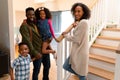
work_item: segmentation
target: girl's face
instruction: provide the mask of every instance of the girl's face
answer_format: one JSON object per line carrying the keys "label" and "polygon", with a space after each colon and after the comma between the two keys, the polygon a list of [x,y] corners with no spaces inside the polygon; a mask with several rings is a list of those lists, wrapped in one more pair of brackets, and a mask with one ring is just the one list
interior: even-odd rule
{"label": "girl's face", "polygon": [[76,21],[80,21],[80,20],[84,13],[82,7],[80,6],[78,6],[75,8],[74,15]]}
{"label": "girl's face", "polygon": [[41,10],[43,11],[40,11],[40,17],[41,19],[45,19],[46,17],[45,11]]}
{"label": "girl's face", "polygon": [[21,45],[19,48],[19,52],[22,56],[26,57],[29,52],[29,49],[27,45]]}

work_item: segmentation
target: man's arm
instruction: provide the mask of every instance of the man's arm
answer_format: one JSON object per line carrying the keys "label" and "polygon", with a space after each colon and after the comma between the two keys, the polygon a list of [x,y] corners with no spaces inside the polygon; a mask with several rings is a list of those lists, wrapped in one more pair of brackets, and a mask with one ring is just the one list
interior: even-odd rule
{"label": "man's arm", "polygon": [[22,36],[23,40],[22,41],[27,43],[30,49],[30,51],[31,55],[35,56],[37,59],[40,58],[41,58],[41,54],[36,50],[35,49],[33,46],[32,42],[30,38],[30,31],[28,27],[30,27],[26,25],[22,25],[20,28],[20,32]]}

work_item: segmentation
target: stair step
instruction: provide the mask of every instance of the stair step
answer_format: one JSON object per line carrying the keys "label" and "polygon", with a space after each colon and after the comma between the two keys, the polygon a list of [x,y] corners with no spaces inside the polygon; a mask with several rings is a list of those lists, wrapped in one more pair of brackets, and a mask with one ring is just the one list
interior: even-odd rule
{"label": "stair step", "polygon": [[90,58],[97,60],[103,61],[108,63],[115,64],[115,59],[113,58],[108,57],[104,56],[91,53],[89,55]]}
{"label": "stair step", "polygon": [[109,24],[108,23],[107,28],[117,28],[118,25],[116,24]]}
{"label": "stair step", "polygon": [[117,47],[108,46],[99,44],[93,44],[92,47],[97,48],[105,49],[113,51],[116,51],[117,49]]}
{"label": "stair step", "polygon": [[67,80],[79,80],[78,76],[77,76],[73,74],[69,77],[69,79]]}
{"label": "stair step", "polygon": [[95,67],[89,65],[89,73],[91,73],[98,76],[102,77],[109,80],[114,80],[114,73],[109,71],[106,71],[106,70]]}
{"label": "stair step", "polygon": [[120,41],[120,38],[116,37],[103,36],[99,36],[96,38],[102,39],[113,40]]}
{"label": "stair step", "polygon": [[120,28],[106,28],[102,30],[113,31],[120,31]]}

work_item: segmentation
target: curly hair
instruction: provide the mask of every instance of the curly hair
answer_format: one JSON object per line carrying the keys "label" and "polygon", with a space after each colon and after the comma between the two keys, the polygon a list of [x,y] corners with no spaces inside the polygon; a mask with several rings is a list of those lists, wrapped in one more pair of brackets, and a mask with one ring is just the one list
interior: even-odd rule
{"label": "curly hair", "polygon": [[81,3],[77,3],[73,4],[73,5],[71,9],[72,14],[74,17],[75,8],[78,6],[82,7],[84,13],[80,20],[83,19],[89,19],[91,15],[90,10],[85,4]]}
{"label": "curly hair", "polygon": [[49,11],[50,10],[44,7],[40,7],[35,10],[35,15],[37,20],[41,19],[40,16],[40,11],[44,11],[46,15],[46,19],[51,19],[52,17],[51,12]]}

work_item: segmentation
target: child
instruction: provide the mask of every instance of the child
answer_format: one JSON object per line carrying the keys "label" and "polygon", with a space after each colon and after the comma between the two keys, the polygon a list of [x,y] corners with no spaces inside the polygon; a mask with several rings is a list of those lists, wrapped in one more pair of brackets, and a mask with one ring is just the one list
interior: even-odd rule
{"label": "child", "polygon": [[[19,53],[19,57],[14,60],[11,66],[10,74],[11,76],[11,80],[29,80],[30,76],[30,66],[31,58],[30,58],[28,45],[25,43],[20,43],[18,44],[19,50],[18,49]],[[13,69],[15,69],[15,79],[14,77],[14,73]]]}
{"label": "child", "polygon": [[51,15],[50,11],[46,8],[45,7],[41,7],[36,9],[35,14],[37,21],[37,25],[41,35],[42,35],[42,39],[43,43],[42,48],[42,53],[44,54],[53,53],[53,55],[56,51],[54,49],[53,51],[50,45],[50,41],[51,42],[53,38],[55,39],[54,31],[53,31],[51,19]]}

